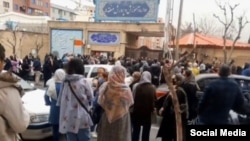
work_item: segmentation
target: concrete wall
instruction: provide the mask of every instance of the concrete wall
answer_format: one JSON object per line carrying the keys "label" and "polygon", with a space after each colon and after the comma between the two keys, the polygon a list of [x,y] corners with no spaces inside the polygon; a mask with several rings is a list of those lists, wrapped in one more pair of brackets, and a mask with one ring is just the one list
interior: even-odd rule
{"label": "concrete wall", "polygon": [[[222,63],[224,57],[222,48],[211,48],[206,47],[208,48],[197,48],[196,50],[198,54],[198,56],[197,54],[198,59],[204,59],[205,62],[211,63],[214,57],[217,57]],[[235,64],[240,66],[244,65],[245,62],[249,62],[250,64],[250,48],[248,49],[239,48],[235,48],[233,52],[232,57],[233,58],[230,58],[235,60]],[[186,50],[189,51],[193,50],[191,48],[191,47],[189,48],[182,48],[182,52]],[[208,55],[208,57],[204,58],[202,57],[201,53],[204,53]],[[229,48],[228,51],[229,52]],[[229,53],[227,54],[229,55]]]}
{"label": "concrete wall", "polygon": [[41,23],[45,24],[49,21],[47,20],[51,20],[51,18],[47,16],[31,16],[18,13],[14,12],[8,12],[10,13],[1,14],[0,17],[0,21],[3,22],[9,21],[13,21],[21,23],[39,24],[43,24]]}
{"label": "concrete wall", "polygon": [[[42,40],[43,42],[43,46],[38,53],[40,58],[43,60],[44,57],[46,53],[50,53],[49,46],[48,47],[49,43],[48,34],[43,34],[28,32],[17,32],[16,35],[16,53],[18,57],[23,58],[24,58],[24,56],[29,54],[33,52],[31,51],[36,49],[36,43],[41,44]],[[3,44],[6,50],[6,56],[14,55],[13,54],[13,49],[11,45],[8,41],[8,40],[12,43],[14,43],[13,32],[7,31],[0,31],[0,43]],[[21,38],[21,43],[20,41]]]}

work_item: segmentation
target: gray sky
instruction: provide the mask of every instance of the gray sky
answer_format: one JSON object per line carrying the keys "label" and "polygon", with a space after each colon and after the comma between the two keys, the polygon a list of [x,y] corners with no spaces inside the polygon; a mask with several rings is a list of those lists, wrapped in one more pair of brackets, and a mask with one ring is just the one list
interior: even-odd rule
{"label": "gray sky", "polygon": [[[206,17],[208,19],[213,20],[216,25],[216,26],[220,27],[223,25],[215,18],[214,18],[213,14],[215,14],[219,16],[223,19],[224,18],[223,13],[218,7],[215,0],[184,0],[183,7],[182,23],[188,22],[192,22],[193,24],[193,12],[195,15],[196,22],[200,22],[199,21],[202,17]],[[248,0],[216,0],[219,1],[224,2],[228,2],[232,5],[239,3],[240,4],[235,11],[235,16],[239,16],[245,13],[247,19],[250,21],[250,1]],[[180,0],[173,0],[174,2],[173,21],[173,25],[177,26],[178,17]],[[248,31],[250,31],[250,23],[243,29],[242,34],[242,38],[239,40],[246,43],[248,39],[250,34]],[[159,17],[161,17],[165,19],[166,5],[166,0],[161,0],[159,7]]]}
{"label": "gray sky", "polygon": [[[223,14],[221,10],[217,7],[215,0],[184,0],[183,8],[182,23],[189,22],[193,22],[193,13],[195,13],[196,21],[197,22],[202,18],[200,17],[205,17],[208,19],[212,20],[218,27],[222,24],[218,22],[213,16],[214,13],[219,16],[223,18]],[[241,15],[245,12],[246,17],[250,22],[250,1],[248,0],[218,0],[216,1],[227,2],[229,1],[232,5],[238,3],[240,4],[235,11],[235,15],[237,16]],[[52,3],[54,3],[71,8],[75,8],[75,4],[71,1],[75,1],[73,0],[51,0]],[[179,6],[180,0],[174,0],[173,23],[176,27],[179,11]],[[163,17],[161,18],[165,19],[166,7],[166,0],[160,0],[158,17]],[[248,39],[250,34],[248,31],[250,31],[250,24],[248,24],[243,30],[242,35],[242,39],[241,37],[240,41],[247,42]],[[86,4],[86,0],[81,0],[85,1]]]}

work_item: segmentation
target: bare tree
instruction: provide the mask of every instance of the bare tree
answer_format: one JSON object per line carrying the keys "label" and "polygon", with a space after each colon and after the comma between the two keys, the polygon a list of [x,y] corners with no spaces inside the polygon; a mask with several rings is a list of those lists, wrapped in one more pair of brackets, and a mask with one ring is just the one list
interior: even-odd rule
{"label": "bare tree", "polygon": [[240,5],[238,4],[233,5],[233,6],[228,3],[222,4],[217,1],[216,2],[217,6],[223,11],[224,16],[224,20],[220,19],[222,18],[215,14],[214,13],[214,17],[224,26],[224,30],[222,38],[223,38],[223,47],[224,59],[224,63],[227,63],[227,58],[228,60],[227,54],[227,50],[226,46],[227,36],[231,27],[232,27],[234,19],[234,15],[235,9]]}
{"label": "bare tree", "polygon": [[[179,141],[183,141],[183,134],[182,119],[181,115],[182,113],[180,109],[180,106],[178,98],[175,87],[172,80],[172,76],[174,75],[173,69],[182,62],[184,61],[193,54],[196,48],[195,40],[195,36],[194,36],[193,41],[193,49],[189,52],[184,53],[181,57],[175,64],[173,61],[171,65],[165,64],[164,63],[163,70],[164,78],[165,78],[167,85],[170,91],[170,96],[172,97],[172,101],[174,108],[175,113],[176,127],[176,140]],[[195,17],[195,15],[193,15],[194,27],[194,29],[196,28]],[[196,31],[197,30],[194,30],[191,32],[195,35]],[[171,38],[174,35],[170,35]],[[171,33],[174,34],[174,32]],[[179,28],[178,30],[180,30]],[[178,41],[177,42],[178,44]]]}
{"label": "bare tree", "polygon": [[36,54],[38,55],[40,50],[44,47],[44,35],[46,32],[46,28],[42,23],[41,26],[39,29],[40,31],[39,30],[40,33],[35,35],[36,37],[35,42],[35,46]]}
{"label": "bare tree", "polygon": [[231,47],[228,59],[228,61],[231,60],[231,57],[237,41],[241,38],[240,35],[241,37],[242,29],[250,22],[246,19],[247,20],[243,21],[244,14],[242,17],[241,15],[238,19],[238,29],[237,34],[233,41],[233,43]]}
{"label": "bare tree", "polygon": [[208,19],[208,17],[203,17],[201,18],[200,18],[198,23],[197,24],[197,29],[199,29],[199,32],[204,34],[205,35],[216,35],[218,31],[218,27],[215,25],[213,20],[212,19]]}
{"label": "bare tree", "polygon": [[186,23],[182,24],[180,31],[181,29],[181,36],[188,35],[186,34],[193,33],[193,30],[192,23],[188,22],[184,22]]}
{"label": "bare tree", "polygon": [[181,115],[182,113],[180,109],[180,106],[176,91],[175,87],[172,80],[172,76],[174,75],[173,69],[182,62],[184,61],[194,53],[195,48],[192,48],[194,49],[190,52],[185,54],[175,63],[173,62],[169,67],[166,63],[163,67],[163,71],[164,77],[165,79],[170,92],[171,98],[172,96],[172,101],[174,108],[175,113],[176,127],[176,133],[177,141],[183,141],[183,134],[182,119]]}
{"label": "bare tree", "polygon": [[7,41],[10,45],[10,46],[12,49],[12,53],[15,54],[16,54],[16,50],[18,46],[19,47],[21,46],[24,35],[22,32],[18,31],[18,26],[17,26],[13,29],[15,30],[9,30],[11,34],[11,39],[8,38]]}

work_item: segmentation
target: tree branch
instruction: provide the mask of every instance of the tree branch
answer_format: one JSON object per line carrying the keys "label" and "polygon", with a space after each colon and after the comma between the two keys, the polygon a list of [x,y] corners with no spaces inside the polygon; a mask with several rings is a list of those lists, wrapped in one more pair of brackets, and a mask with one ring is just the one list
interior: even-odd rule
{"label": "tree branch", "polygon": [[194,52],[196,48],[196,44],[193,49],[192,48],[191,52],[184,54],[176,63],[172,63],[171,67],[169,68],[171,69],[175,68],[177,66],[182,62],[188,58],[188,57],[192,56],[192,55]]}
{"label": "tree branch", "polygon": [[246,20],[243,24],[243,16],[242,16],[238,18],[238,24],[239,28],[238,26],[238,31],[237,35],[234,40],[231,47],[228,59],[230,60],[234,49],[237,42],[240,38],[242,31],[243,28],[249,23],[250,23],[250,22]]}
{"label": "tree branch", "polygon": [[15,46],[8,38],[7,41],[11,46],[13,48]]}
{"label": "tree branch", "polygon": [[220,17],[215,14],[212,15],[222,24],[225,25],[227,24],[221,20]]}
{"label": "tree branch", "polygon": [[[218,18],[218,21],[224,25],[223,41],[223,47],[224,59],[224,63],[226,63],[228,59],[227,58],[226,42],[226,37],[228,33],[228,31],[232,24],[234,20],[234,11],[239,5],[240,4],[236,4],[233,6],[229,4],[228,3],[223,5],[221,4],[217,1],[216,2],[218,7],[223,11],[224,15],[225,21],[222,21],[219,16],[218,16],[214,14],[214,16],[217,20]],[[228,23],[228,20],[226,4],[229,7],[230,11],[230,19]]]}

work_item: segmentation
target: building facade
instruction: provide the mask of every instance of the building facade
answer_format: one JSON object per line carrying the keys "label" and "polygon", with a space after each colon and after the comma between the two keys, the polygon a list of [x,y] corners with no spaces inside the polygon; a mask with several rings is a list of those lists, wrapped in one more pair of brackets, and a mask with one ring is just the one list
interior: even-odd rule
{"label": "building facade", "polygon": [[13,8],[13,0],[0,0],[0,14],[7,13],[7,12],[11,12],[13,10],[12,6]]}
{"label": "building facade", "polygon": [[[143,23],[139,24],[133,23],[122,23],[106,22],[102,23],[92,22],[68,22],[48,21],[49,31],[49,36],[50,42],[49,49],[50,53],[54,53],[59,55],[59,57],[66,53],[82,54],[87,55],[95,55],[102,54],[107,56],[111,56],[117,58],[125,55],[125,48],[137,48],[138,37],[144,35],[156,37],[163,37],[165,33],[161,30],[164,28],[164,24],[160,23]],[[85,44],[81,47],[77,46],[76,48],[74,45],[74,40],[80,40]],[[147,27],[147,32],[143,32],[143,28]]]}
{"label": "building facade", "polygon": [[84,6],[84,8],[80,10],[76,11],[76,15],[77,13],[75,21],[86,21],[93,22],[94,20],[95,7],[93,6]]}
{"label": "building facade", "polygon": [[50,0],[13,0],[13,11],[19,13],[26,14],[26,15],[43,16],[50,16]]}
{"label": "building facade", "polygon": [[51,15],[49,16],[53,19],[51,20],[61,20],[74,21],[76,17],[76,15],[73,9],[72,9],[65,7],[55,4],[51,3],[50,11]]}
{"label": "building facade", "polygon": [[[150,49],[158,49],[156,50],[161,49],[163,48],[164,38],[165,37],[151,37],[139,36],[138,38],[138,42],[137,46],[138,48],[144,46],[146,46]],[[163,23],[163,19],[162,18],[158,18],[158,22],[157,20],[158,23]]]}

